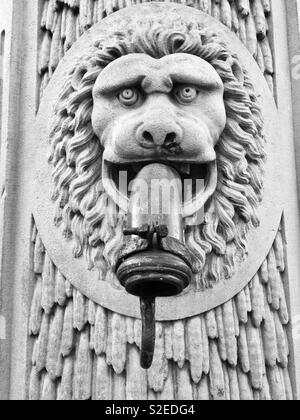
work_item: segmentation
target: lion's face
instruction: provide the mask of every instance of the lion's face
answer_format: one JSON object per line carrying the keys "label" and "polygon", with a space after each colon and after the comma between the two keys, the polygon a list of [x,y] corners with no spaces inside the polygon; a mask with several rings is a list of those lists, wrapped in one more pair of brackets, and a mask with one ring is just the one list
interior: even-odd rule
{"label": "lion's face", "polygon": [[[188,54],[175,54],[156,59],[144,54],[130,54],[114,61],[101,72],[96,81],[93,91],[94,104],[92,116],[92,125],[104,149],[103,160],[104,176],[112,177],[114,169],[128,169],[128,165],[146,164],[150,162],[161,162],[175,165],[183,176],[190,176],[191,165],[204,165],[215,161],[216,155],[214,148],[226,124],[226,113],[223,99],[224,87],[219,75],[211,65],[199,57]],[[197,167],[192,171],[197,173]],[[202,172],[199,167],[198,174]]]}
{"label": "lion's face", "polygon": [[146,163],[160,162],[172,166],[184,178],[204,177],[206,181],[203,197],[186,207],[185,216],[189,216],[196,210],[195,203],[199,206],[208,202],[204,222],[195,226],[186,222],[185,243],[200,264],[194,283],[197,287],[209,287],[221,279],[229,278],[234,270],[236,258],[242,258],[247,251],[246,234],[250,227],[259,223],[257,209],[262,196],[264,155],[263,123],[260,110],[251,81],[236,59],[217,37],[187,22],[176,23],[176,27],[166,21],[127,28],[94,45],[71,72],[57,103],[50,136],[53,171],[53,198],[57,203],[56,223],[63,225],[65,235],[75,242],[74,256],[78,257],[85,253],[90,268],[96,267],[104,279],[111,280],[114,276],[114,268],[124,241],[123,230],[124,213],[128,201],[126,196],[116,212],[115,203],[118,191],[115,175],[123,167],[133,179]]}

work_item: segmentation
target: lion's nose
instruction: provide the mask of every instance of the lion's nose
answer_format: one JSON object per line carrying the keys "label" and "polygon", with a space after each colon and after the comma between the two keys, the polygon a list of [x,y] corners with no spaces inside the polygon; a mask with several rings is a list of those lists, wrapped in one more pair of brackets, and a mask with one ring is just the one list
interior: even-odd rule
{"label": "lion's nose", "polygon": [[174,127],[170,130],[160,125],[155,126],[157,127],[144,127],[144,128],[138,137],[139,144],[145,148],[154,148],[158,146],[167,149],[171,148],[181,143],[182,135],[180,128]]}

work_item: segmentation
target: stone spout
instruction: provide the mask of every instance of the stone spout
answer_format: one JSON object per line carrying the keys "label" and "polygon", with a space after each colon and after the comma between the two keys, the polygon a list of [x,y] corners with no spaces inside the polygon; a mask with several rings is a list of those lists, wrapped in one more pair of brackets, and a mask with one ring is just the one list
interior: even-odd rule
{"label": "stone spout", "polygon": [[[142,325],[141,366],[146,369],[151,366],[155,347],[155,298],[179,295],[191,282],[192,271],[186,256],[188,252],[183,244],[182,203],[182,186],[181,179],[176,170],[163,164],[147,164],[139,173],[134,180],[130,200],[127,227],[124,233],[130,238],[126,246],[130,251],[124,250],[121,259],[118,264],[117,275],[121,283],[128,293],[140,297]],[[145,240],[145,246],[141,249],[134,250],[133,244],[137,236]],[[163,245],[167,242],[168,246]]]}

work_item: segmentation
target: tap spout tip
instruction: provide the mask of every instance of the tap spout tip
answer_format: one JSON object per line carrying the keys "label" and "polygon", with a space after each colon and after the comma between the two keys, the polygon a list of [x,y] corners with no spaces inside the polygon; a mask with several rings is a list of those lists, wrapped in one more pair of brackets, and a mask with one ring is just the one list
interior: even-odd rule
{"label": "tap spout tip", "polygon": [[155,344],[155,297],[141,297],[140,300],[141,315],[142,321],[142,330],[141,351],[140,364],[143,369],[148,369],[151,367],[153,359]]}

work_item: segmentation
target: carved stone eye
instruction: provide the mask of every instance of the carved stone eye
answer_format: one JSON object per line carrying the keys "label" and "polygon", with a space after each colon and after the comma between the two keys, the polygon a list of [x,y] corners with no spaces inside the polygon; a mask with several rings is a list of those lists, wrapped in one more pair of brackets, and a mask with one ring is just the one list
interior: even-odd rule
{"label": "carved stone eye", "polygon": [[130,106],[136,104],[139,99],[139,92],[134,88],[125,88],[118,96],[119,100],[123,105]]}
{"label": "carved stone eye", "polygon": [[182,86],[176,89],[175,90],[175,96],[177,100],[181,103],[189,103],[193,102],[196,98],[198,93],[196,88],[192,86]]}

